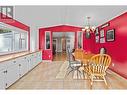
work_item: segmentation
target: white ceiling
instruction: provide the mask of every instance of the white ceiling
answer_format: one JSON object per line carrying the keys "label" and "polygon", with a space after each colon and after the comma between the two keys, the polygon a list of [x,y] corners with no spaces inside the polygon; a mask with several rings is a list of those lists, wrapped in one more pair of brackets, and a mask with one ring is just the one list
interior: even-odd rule
{"label": "white ceiling", "polygon": [[110,20],[115,17],[127,11],[127,6],[15,6],[15,19],[16,19],[30,26],[34,29],[38,29],[40,27],[45,27],[57,25],[66,24],[77,26],[83,26],[87,24],[86,21],[86,17],[88,16],[92,17],[91,18],[90,22],[92,26],[93,25],[97,26],[104,23],[109,20]]}

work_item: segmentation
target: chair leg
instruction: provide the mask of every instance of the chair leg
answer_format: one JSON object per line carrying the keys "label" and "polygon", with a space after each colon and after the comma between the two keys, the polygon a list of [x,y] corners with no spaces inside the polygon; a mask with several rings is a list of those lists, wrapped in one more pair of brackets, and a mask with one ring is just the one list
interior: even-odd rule
{"label": "chair leg", "polygon": [[105,76],[103,76],[104,81],[106,86],[108,86]]}
{"label": "chair leg", "polygon": [[80,70],[76,69],[77,75],[77,80],[79,77],[79,73],[78,75],[79,71]]}
{"label": "chair leg", "polygon": [[91,85],[90,86],[91,90],[93,86],[93,75],[91,75],[90,78],[91,84],[90,82]]}
{"label": "chair leg", "polygon": [[83,77],[83,79],[87,79],[85,77],[85,73],[86,72],[82,71]]}
{"label": "chair leg", "polygon": [[66,75],[68,76],[73,70],[73,69],[69,71]]}
{"label": "chair leg", "polygon": [[80,70],[78,70],[80,76],[80,80],[82,78],[82,74]]}
{"label": "chair leg", "polygon": [[68,66],[67,70],[71,67],[69,66]]}

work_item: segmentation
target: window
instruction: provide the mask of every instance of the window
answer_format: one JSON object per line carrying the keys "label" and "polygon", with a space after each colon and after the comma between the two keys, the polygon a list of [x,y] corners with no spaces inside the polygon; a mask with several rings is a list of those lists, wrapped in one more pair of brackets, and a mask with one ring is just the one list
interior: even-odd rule
{"label": "window", "polygon": [[45,49],[50,49],[50,31],[46,31],[45,34]]}

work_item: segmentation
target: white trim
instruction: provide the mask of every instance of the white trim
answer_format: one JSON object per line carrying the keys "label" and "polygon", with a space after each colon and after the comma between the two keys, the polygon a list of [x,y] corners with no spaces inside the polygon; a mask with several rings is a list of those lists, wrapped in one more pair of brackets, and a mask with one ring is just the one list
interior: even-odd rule
{"label": "white trim", "polygon": [[[66,41],[66,50],[68,45],[68,39],[69,41],[71,40],[67,38]],[[70,41],[69,44],[70,46]],[[69,48],[70,48],[70,47],[69,46]]]}
{"label": "white trim", "polygon": [[63,51],[62,48],[62,37],[61,40],[61,50],[58,51],[62,52]]}
{"label": "white trim", "polygon": [[52,62],[52,60],[42,60],[42,62]]}

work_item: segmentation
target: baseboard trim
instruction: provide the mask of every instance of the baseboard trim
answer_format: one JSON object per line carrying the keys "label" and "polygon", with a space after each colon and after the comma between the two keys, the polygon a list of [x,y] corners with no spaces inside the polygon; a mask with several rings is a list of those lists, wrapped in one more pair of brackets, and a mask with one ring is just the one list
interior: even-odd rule
{"label": "baseboard trim", "polygon": [[44,60],[41,62],[52,62],[52,60]]}

